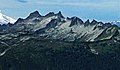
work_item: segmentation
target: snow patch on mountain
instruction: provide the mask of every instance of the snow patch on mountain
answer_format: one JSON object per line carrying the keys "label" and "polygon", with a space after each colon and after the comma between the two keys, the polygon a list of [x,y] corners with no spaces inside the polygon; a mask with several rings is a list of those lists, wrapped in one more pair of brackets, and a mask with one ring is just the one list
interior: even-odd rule
{"label": "snow patch on mountain", "polygon": [[14,24],[16,20],[3,14],[0,12],[0,23],[1,25],[10,23],[13,24]]}

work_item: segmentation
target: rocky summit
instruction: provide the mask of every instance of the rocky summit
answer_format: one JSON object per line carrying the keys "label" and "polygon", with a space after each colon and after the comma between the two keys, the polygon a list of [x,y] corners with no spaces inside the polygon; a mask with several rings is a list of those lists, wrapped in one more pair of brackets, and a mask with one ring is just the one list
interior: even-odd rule
{"label": "rocky summit", "polygon": [[37,11],[36,11],[32,13],[31,12],[29,16],[24,19],[23,18],[19,18],[14,24],[10,24],[0,25],[0,69],[5,70],[89,70],[119,70],[120,68],[120,28],[116,25],[109,23],[97,22],[99,21],[94,20],[90,22],[89,20],[85,21],[85,22],[81,19],[75,16],[73,17],[64,17],[60,11],[57,13],[51,12],[44,16],[42,15]]}

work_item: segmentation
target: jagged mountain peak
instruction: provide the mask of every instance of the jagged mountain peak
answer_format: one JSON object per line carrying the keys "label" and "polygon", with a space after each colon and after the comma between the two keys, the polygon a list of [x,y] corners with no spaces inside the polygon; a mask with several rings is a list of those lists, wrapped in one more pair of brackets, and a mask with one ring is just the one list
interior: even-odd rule
{"label": "jagged mountain peak", "polygon": [[30,13],[28,17],[24,19],[20,18],[14,23],[16,24],[30,24],[38,22],[42,19],[43,16],[40,15],[38,11],[33,11],[35,12]]}
{"label": "jagged mountain peak", "polygon": [[54,16],[56,14],[53,12],[50,12],[44,16],[47,17]]}
{"label": "jagged mountain peak", "polygon": [[90,20],[88,19],[89,20],[85,21],[84,25],[86,26],[90,24]]}
{"label": "jagged mountain peak", "polygon": [[56,14],[61,15],[62,15],[62,12],[60,11]]}
{"label": "jagged mountain peak", "polygon": [[20,23],[25,19],[19,18],[18,19],[15,23],[15,24]]}
{"label": "jagged mountain peak", "polygon": [[94,18],[91,23],[91,24],[95,24],[98,23]]}
{"label": "jagged mountain peak", "polygon": [[47,17],[56,16],[60,18],[64,18],[64,17],[61,12],[60,10],[59,12],[55,14],[54,12],[50,12],[44,16]]}
{"label": "jagged mountain peak", "polygon": [[69,20],[72,19],[68,17],[65,19]]}
{"label": "jagged mountain peak", "polygon": [[84,22],[79,18],[75,16],[76,17],[71,17],[70,20],[71,18],[71,22],[70,27],[74,25],[83,24]]}
{"label": "jagged mountain peak", "polygon": [[75,21],[81,21],[83,23],[82,19],[79,18],[75,16],[70,18],[72,19],[70,20]]}
{"label": "jagged mountain peak", "polygon": [[111,27],[113,25],[110,23],[106,23],[102,26],[107,27]]}
{"label": "jagged mountain peak", "polygon": [[35,17],[41,17],[41,16],[38,11],[35,11],[31,13],[30,14],[26,19],[33,19]]}
{"label": "jagged mountain peak", "polygon": [[61,12],[60,10],[56,15],[59,17],[64,18],[64,17]]}
{"label": "jagged mountain peak", "polygon": [[88,19],[89,20],[85,21],[85,24],[90,24],[90,20]]}

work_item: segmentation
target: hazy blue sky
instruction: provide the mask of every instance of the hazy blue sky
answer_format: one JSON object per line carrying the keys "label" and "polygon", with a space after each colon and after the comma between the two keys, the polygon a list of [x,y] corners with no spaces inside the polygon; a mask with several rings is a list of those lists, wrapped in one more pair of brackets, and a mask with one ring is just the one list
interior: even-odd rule
{"label": "hazy blue sky", "polygon": [[41,15],[45,15],[47,13],[52,11],[56,13],[59,11],[62,11],[63,15],[71,17],[72,16],[76,16],[82,19],[95,19],[103,21],[114,21],[119,20],[120,22],[120,0],[0,0],[0,11],[1,9],[3,13],[14,18],[24,17],[28,16],[29,13],[34,11],[37,10],[39,11]]}

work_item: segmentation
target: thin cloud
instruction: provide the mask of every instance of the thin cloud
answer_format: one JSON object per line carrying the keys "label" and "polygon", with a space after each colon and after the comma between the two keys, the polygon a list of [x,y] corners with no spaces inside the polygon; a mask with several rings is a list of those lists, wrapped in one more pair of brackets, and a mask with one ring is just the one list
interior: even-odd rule
{"label": "thin cloud", "polygon": [[25,0],[16,0],[19,2],[23,3],[27,3],[29,1]]}
{"label": "thin cloud", "polygon": [[118,2],[109,2],[95,3],[87,3],[83,2],[77,3],[73,3],[69,2],[68,4],[68,2],[64,3],[52,2],[28,2],[28,4],[39,5],[48,5],[53,6],[51,5],[56,6],[71,6],[75,7],[73,6],[78,7],[86,7],[99,8],[115,8],[119,6]]}

